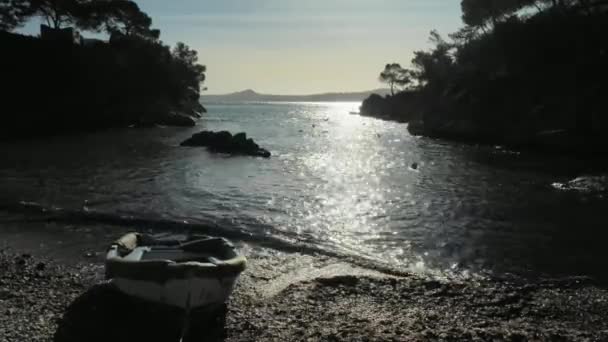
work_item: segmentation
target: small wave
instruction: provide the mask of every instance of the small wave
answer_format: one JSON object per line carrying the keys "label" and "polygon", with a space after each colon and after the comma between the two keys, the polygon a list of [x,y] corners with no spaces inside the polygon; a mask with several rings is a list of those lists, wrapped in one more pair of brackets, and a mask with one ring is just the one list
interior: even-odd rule
{"label": "small wave", "polygon": [[342,260],[357,266],[394,276],[407,276],[413,274],[445,278],[462,278],[461,276],[438,271],[431,271],[428,267],[417,268],[412,266],[400,267],[354,254],[345,253],[327,248],[310,241],[305,241],[293,236],[286,238],[277,235],[255,234],[245,229],[228,224],[211,221],[205,222],[192,223],[185,221],[170,220],[100,212],[86,209],[77,210],[54,207],[48,207],[35,202],[23,202],[0,204],[0,210],[11,213],[28,214],[29,218],[38,217],[40,221],[68,224],[96,225],[103,224],[115,226],[140,228],[155,233],[164,233],[168,232],[182,234],[190,233],[224,237],[236,241],[254,244],[263,247],[282,252],[312,255],[321,255]]}
{"label": "small wave", "polygon": [[507,147],[499,145],[498,145],[494,147],[494,151],[491,153],[496,154],[515,155],[521,155],[521,153],[522,152],[509,149]]}
{"label": "small wave", "polygon": [[608,176],[604,175],[599,176],[584,176],[578,177],[570,181],[565,183],[561,183],[557,182],[551,185],[556,189],[566,191],[575,191],[584,193],[597,194],[603,194],[608,193]]}

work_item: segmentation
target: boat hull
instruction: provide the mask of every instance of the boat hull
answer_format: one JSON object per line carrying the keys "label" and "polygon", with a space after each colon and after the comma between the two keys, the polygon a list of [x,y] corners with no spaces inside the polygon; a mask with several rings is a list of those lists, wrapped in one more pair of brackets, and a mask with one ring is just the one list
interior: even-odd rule
{"label": "boat hull", "polygon": [[210,278],[201,278],[194,277],[182,279],[171,279],[163,283],[159,283],[151,281],[120,278],[114,278],[109,282],[122,292],[128,295],[144,300],[180,308],[185,310],[212,307],[221,305],[227,301],[234,288],[237,277]]}

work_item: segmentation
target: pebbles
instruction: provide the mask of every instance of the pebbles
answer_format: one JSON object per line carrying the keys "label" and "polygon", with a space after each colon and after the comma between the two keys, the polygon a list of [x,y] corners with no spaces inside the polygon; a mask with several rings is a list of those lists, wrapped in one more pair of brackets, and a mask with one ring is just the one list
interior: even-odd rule
{"label": "pebbles", "polygon": [[4,252],[0,254],[0,328],[0,342],[27,341],[51,341],[56,328],[56,322],[62,315],[67,304],[77,297],[80,291],[72,285],[83,282],[79,276],[66,274],[62,266],[35,260],[30,254],[14,255]]}
{"label": "pebbles", "polygon": [[[578,283],[576,287],[564,286],[568,281],[551,281],[540,284],[520,284],[491,281],[478,281],[470,283],[443,282],[412,276],[406,278],[338,275],[334,277],[325,276],[293,283],[274,296],[261,301],[254,295],[246,295],[237,288],[227,319],[227,341],[524,341],[571,341],[608,340],[608,323],[602,317],[608,317],[608,292],[588,282]],[[266,261],[271,265],[273,274],[281,267],[275,261],[259,259],[252,262],[251,273],[263,273]],[[251,287],[246,273],[239,287]],[[258,287],[272,286],[273,279],[266,283],[254,280]],[[326,268],[331,259],[314,267]],[[282,263],[289,264],[289,257]]]}
{"label": "pebbles", "polygon": [[[294,254],[271,254],[250,257],[250,268],[243,276],[228,306],[228,315],[221,319],[203,322],[203,318],[193,321],[193,328],[201,333],[191,341],[210,341],[209,331],[204,324],[211,324],[218,329],[217,339],[229,342],[244,341],[554,341],[593,341],[608,340],[608,292],[584,279],[573,281],[558,280],[532,284],[485,281],[470,283],[449,283],[415,277],[398,278],[385,276],[330,274],[315,276],[314,270],[334,270],[337,261],[330,258],[305,257]],[[90,341],[102,341],[105,333],[116,342],[138,330],[136,317],[150,316],[142,320],[141,325],[170,331],[169,324],[180,314],[128,300],[98,284],[103,272],[102,265],[68,266],[34,257],[0,252],[0,342],[29,341],[78,341],[70,332],[92,333]],[[111,320],[117,318],[124,326],[134,328],[122,334]],[[292,283],[283,284],[288,274],[294,274]],[[276,287],[277,291],[263,291],[269,287]],[[299,277],[303,273],[314,275],[309,277]],[[259,293],[273,293],[266,297]]]}

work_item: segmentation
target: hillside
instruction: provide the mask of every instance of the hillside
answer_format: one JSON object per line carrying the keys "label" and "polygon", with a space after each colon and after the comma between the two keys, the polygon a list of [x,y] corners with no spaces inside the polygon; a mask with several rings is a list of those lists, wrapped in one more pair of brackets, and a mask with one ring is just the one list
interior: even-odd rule
{"label": "hillside", "polygon": [[262,94],[258,93],[253,90],[246,90],[234,93],[222,95],[205,95],[201,96],[201,101],[206,102],[331,102],[354,101],[361,101],[373,94],[385,95],[391,92],[387,89],[377,89],[375,90],[361,92],[335,93],[327,93],[308,95],[280,95]]}

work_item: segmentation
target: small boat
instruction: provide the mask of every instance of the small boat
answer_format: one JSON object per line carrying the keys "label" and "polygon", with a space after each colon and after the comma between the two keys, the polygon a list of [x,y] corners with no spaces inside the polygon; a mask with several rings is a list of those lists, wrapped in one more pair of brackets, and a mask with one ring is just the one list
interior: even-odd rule
{"label": "small boat", "polygon": [[193,237],[186,239],[161,239],[145,234],[131,233],[122,237],[111,245],[106,257],[106,278],[119,290],[125,294],[145,300],[168,305],[184,309],[187,313],[191,310],[199,308],[207,308],[211,309],[221,307],[225,303],[232,292],[239,275],[243,272],[246,266],[246,258],[240,255],[229,241],[223,238]]}

